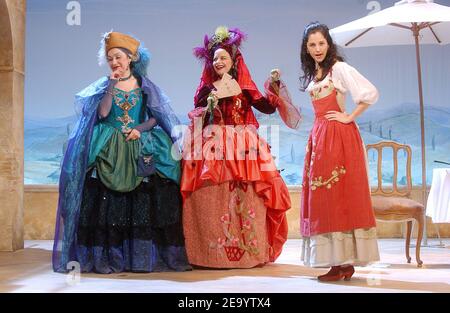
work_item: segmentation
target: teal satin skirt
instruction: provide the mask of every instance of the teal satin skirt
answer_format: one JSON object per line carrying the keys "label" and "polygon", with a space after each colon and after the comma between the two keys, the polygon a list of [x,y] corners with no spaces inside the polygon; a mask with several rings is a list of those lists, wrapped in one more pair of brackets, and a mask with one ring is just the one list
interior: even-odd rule
{"label": "teal satin skirt", "polygon": [[171,154],[172,148],[172,142],[170,138],[161,128],[157,127],[148,132],[142,132],[140,140],[135,140],[125,141],[126,137],[121,131],[105,123],[99,123],[94,128],[90,146],[88,161],[88,170],[95,167],[99,178],[106,187],[119,192],[128,192],[133,190],[143,181],[144,177],[138,176],[138,160],[141,155],[151,156],[155,165],[157,173],[161,176],[170,179],[179,184],[181,172],[180,171],[180,162],[174,159]]}

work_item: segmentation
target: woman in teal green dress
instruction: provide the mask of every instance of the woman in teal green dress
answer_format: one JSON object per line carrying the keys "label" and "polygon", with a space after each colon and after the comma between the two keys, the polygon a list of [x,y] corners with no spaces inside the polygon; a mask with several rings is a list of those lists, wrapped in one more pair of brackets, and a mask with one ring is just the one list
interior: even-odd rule
{"label": "woman in teal green dress", "polygon": [[165,271],[181,271],[190,269],[186,256],[181,219],[181,199],[179,190],[180,164],[176,157],[172,155],[172,145],[177,139],[173,131],[179,122],[170,107],[167,97],[145,75],[149,57],[147,52],[135,38],[121,33],[109,32],[103,39],[101,52],[107,60],[112,72],[110,76],[97,81],[77,95],[82,114],[64,157],[60,181],[60,192],[53,258],[54,271],[67,272],[77,261],[82,272],[112,273],[125,271],[142,272]]}

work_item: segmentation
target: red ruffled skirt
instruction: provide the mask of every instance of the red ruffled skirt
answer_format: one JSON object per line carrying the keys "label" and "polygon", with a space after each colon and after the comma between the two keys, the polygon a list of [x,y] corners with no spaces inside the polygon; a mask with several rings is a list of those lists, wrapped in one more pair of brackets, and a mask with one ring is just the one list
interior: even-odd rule
{"label": "red ruffled skirt", "polygon": [[288,227],[285,213],[291,206],[288,189],[276,168],[267,143],[258,136],[254,128],[213,125],[194,132],[194,126],[190,127],[191,133],[185,137],[182,166],[181,192],[183,197],[183,221],[186,249],[190,263],[201,266],[219,268],[247,268],[274,261],[280,255],[283,245],[287,239]]}

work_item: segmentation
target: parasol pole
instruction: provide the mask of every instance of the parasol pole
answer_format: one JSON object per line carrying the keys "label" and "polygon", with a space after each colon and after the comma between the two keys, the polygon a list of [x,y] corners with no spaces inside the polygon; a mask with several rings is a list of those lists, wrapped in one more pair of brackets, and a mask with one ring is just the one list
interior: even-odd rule
{"label": "parasol pole", "polygon": [[[420,106],[420,112],[421,134],[421,143],[422,165],[422,200],[425,207],[427,203],[426,190],[426,167],[425,144],[425,136],[424,113],[423,93],[422,84],[421,64],[420,57],[420,48],[419,44],[420,26],[416,23],[412,23],[412,27],[411,29],[413,33],[415,41],[417,66],[418,78],[418,83]],[[426,209],[425,208],[424,218],[424,245],[427,246]]]}

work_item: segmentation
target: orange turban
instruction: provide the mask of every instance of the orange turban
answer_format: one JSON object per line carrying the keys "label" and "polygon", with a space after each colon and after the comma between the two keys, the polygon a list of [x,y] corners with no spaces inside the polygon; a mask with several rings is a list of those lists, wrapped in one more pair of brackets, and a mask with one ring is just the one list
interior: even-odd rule
{"label": "orange turban", "polygon": [[139,41],[132,37],[118,32],[110,32],[105,39],[105,52],[107,53],[110,49],[115,48],[124,48],[128,50],[132,53],[133,56],[136,56],[140,44]]}

